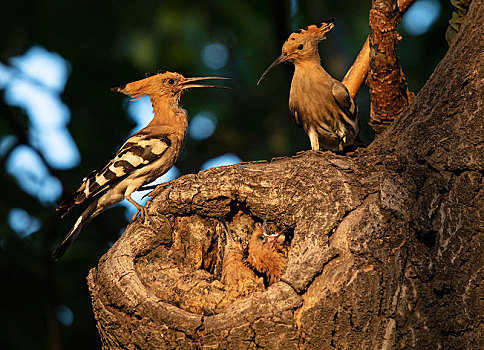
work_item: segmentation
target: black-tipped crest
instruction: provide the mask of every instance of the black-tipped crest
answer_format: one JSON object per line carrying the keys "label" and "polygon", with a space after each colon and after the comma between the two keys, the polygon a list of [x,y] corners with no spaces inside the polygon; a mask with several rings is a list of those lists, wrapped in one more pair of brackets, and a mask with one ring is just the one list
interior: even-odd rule
{"label": "black-tipped crest", "polygon": [[114,92],[120,92],[120,91],[125,89],[126,85],[127,84],[123,84],[123,85],[116,87],[111,88],[110,90]]}
{"label": "black-tipped crest", "polygon": [[333,16],[332,18],[326,19],[328,20],[324,20],[318,25],[322,26],[323,23],[329,24],[334,23],[335,20]]}
{"label": "black-tipped crest", "polygon": [[326,33],[330,31],[334,26],[334,20],[332,17],[331,19],[299,29],[291,34],[284,44],[282,49],[282,53],[264,72],[257,83],[257,86],[274,67],[284,62],[292,62],[310,57],[315,57],[319,58],[317,50],[317,43],[326,38]]}

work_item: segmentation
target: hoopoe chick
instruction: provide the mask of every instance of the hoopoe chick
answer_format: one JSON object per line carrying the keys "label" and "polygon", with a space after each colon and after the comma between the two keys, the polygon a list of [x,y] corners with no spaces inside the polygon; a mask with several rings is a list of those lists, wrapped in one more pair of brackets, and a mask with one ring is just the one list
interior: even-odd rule
{"label": "hoopoe chick", "polygon": [[308,136],[313,150],[325,149],[335,151],[343,151],[343,147],[352,145],[358,137],[359,129],[359,119],[357,106],[344,85],[339,81],[330,76],[321,65],[318,49],[318,43],[326,38],[325,34],[333,28],[332,19],[320,24],[312,25],[292,33],[283,45],[281,55],[268,67],[259,80],[258,85],[273,67],[283,62],[290,62],[294,64],[295,68],[290,90],[289,107],[296,124],[304,129]]}
{"label": "hoopoe chick", "polygon": [[287,259],[284,253],[284,249],[283,245],[285,238],[283,234],[290,226],[275,234],[269,235],[266,230],[266,226],[265,223],[255,229],[249,241],[247,262],[253,269],[264,275],[269,286],[279,280],[286,265]]}
{"label": "hoopoe chick", "polygon": [[138,209],[133,218],[140,212],[143,222],[146,215],[146,208],[138,204],[131,198],[131,194],[143,185],[152,182],[165,173],[173,166],[179,156],[185,139],[187,127],[187,113],[179,104],[182,92],[189,88],[202,87],[221,87],[223,86],[203,85],[197,82],[209,79],[228,79],[219,77],[205,77],[187,78],[176,72],[159,71],[158,74],[111,89],[116,92],[120,92],[135,98],[140,98],[149,95],[153,108],[154,116],[149,124],[129,138],[121,147],[113,159],[102,168],[93,172],[84,178],[81,185],[76,192],[59,204],[56,210],[62,212],[62,218],[76,206],[87,206],[65,238],[53,253],[54,260],[61,257],[72,242],[79,234],[83,226],[102,212],[125,198]]}
{"label": "hoopoe chick", "polygon": [[262,279],[257,277],[253,270],[248,267],[244,262],[244,253],[241,244],[235,241],[228,228],[224,220],[223,222],[226,238],[226,243],[224,251],[224,256],[222,266],[222,283],[230,289],[234,290],[239,293],[247,294],[258,289],[263,289],[263,283]]}

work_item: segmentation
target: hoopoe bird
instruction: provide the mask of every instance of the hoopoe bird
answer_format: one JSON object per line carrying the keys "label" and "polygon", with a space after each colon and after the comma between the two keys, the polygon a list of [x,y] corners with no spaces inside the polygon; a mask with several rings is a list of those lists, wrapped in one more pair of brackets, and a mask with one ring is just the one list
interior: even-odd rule
{"label": "hoopoe bird", "polygon": [[198,87],[213,87],[226,88],[222,86],[198,84],[199,81],[210,79],[228,79],[220,77],[201,77],[187,78],[176,72],[159,71],[157,74],[120,86],[110,90],[128,95],[135,99],[148,95],[153,107],[154,117],[148,125],[133,135],[124,143],[111,161],[99,170],[93,172],[84,178],[80,187],[69,197],[59,204],[56,210],[62,213],[62,217],[78,206],[87,206],[77,220],[65,238],[53,253],[53,258],[57,259],[61,257],[72,242],[79,234],[83,226],[106,209],[125,199],[136,207],[137,211],[132,220],[140,213],[142,220],[146,218],[146,208],[133,200],[130,195],[143,185],[150,183],[167,172],[177,160],[182,149],[186,134],[188,124],[186,111],[179,105],[180,97],[185,90]]}
{"label": "hoopoe bird", "polygon": [[234,239],[229,230],[224,220],[222,220],[225,232],[226,242],[222,266],[222,277],[220,281],[230,289],[243,294],[246,295],[251,292],[259,289],[263,289],[263,285],[262,278],[257,277],[254,271],[249,267],[247,265],[244,260],[244,250],[241,244]]}
{"label": "hoopoe bird", "polygon": [[249,241],[247,263],[257,272],[264,275],[269,286],[279,280],[286,265],[287,259],[284,253],[284,248],[283,244],[285,240],[284,232],[294,225],[291,225],[276,233],[271,235],[267,233],[266,226],[266,219],[264,223],[255,229]]}
{"label": "hoopoe bird", "polygon": [[289,107],[296,124],[304,129],[310,140],[312,150],[325,149],[335,151],[343,151],[343,147],[349,146],[358,141],[359,125],[359,118],[357,106],[344,85],[327,73],[321,65],[318,49],[318,43],[326,38],[325,35],[334,27],[332,19],[327,21],[298,30],[290,35],[282,47],[282,53],[266,70],[262,75],[257,84],[259,85],[271,69],[283,62],[290,62],[294,64],[295,68],[290,90]]}

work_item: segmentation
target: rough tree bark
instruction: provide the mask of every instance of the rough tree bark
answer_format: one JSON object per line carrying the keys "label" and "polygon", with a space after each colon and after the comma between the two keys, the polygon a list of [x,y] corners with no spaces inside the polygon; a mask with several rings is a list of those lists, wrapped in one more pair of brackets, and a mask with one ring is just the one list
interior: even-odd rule
{"label": "rough tree bark", "polygon": [[397,31],[397,25],[400,21],[402,17],[399,7],[396,0],[373,0],[369,18],[370,31],[369,40],[370,55],[369,68],[367,83],[369,87],[371,101],[370,116],[370,125],[378,135],[382,131],[405,111],[414,96],[408,89],[403,70],[400,65],[397,53],[397,45],[401,38]]}
{"label": "rough tree bark", "polygon": [[[446,55],[407,111],[366,149],[347,156],[324,152],[307,151],[292,157],[216,168],[181,177],[168,188],[156,190],[148,207],[149,223],[135,221],[89,273],[88,280],[97,324],[104,348],[155,349],[175,348],[360,349],[483,349],[483,229],[484,121],[482,107],[484,5],[474,0],[461,30]],[[229,295],[220,282],[220,268],[223,257],[224,234],[218,218],[223,217],[244,243],[255,221],[261,221],[267,213],[270,231],[297,223],[287,240],[291,243],[286,269],[281,280],[267,288],[245,295]]]}
{"label": "rough tree bark", "polygon": [[[346,74],[342,81],[348,90],[353,99],[354,99],[367,76],[370,66],[370,37],[367,38],[355,61]],[[415,1],[416,0],[397,0],[399,14],[394,23],[396,25],[399,23],[404,14]],[[373,11],[376,3],[372,3]],[[375,56],[376,50],[373,53]]]}

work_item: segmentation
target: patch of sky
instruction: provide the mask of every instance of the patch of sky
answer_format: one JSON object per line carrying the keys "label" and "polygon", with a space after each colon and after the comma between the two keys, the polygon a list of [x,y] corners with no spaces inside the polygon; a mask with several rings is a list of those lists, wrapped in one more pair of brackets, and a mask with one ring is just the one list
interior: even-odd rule
{"label": "patch of sky", "polygon": [[24,145],[20,145],[14,149],[7,160],[6,167],[8,173],[15,177],[20,186],[25,192],[38,199],[42,204],[46,205],[54,203],[59,199],[62,193],[62,185],[56,177],[50,175],[48,170],[38,154],[28,146]]}
{"label": "patch of sky", "polygon": [[213,42],[205,46],[202,51],[202,61],[208,68],[216,70],[223,68],[228,62],[229,56],[229,52],[226,46],[222,44],[217,42]]}
{"label": "patch of sky", "polygon": [[22,56],[10,58],[11,65],[19,71],[25,78],[29,79],[33,82],[38,82],[41,86],[60,93],[63,91],[70,71],[70,64],[57,53],[47,51],[46,49],[40,46],[33,46]]}
{"label": "patch of sky", "polygon": [[236,155],[232,153],[227,153],[215,158],[213,158],[203,163],[201,167],[201,170],[205,170],[211,168],[221,166],[237,164],[243,161]]}
{"label": "patch of sky", "polygon": [[[61,94],[64,89],[70,70],[70,64],[56,53],[50,52],[40,46],[33,46],[22,56],[10,58],[11,68],[7,69],[9,79],[4,83],[5,95],[5,102],[10,105],[21,107],[28,114],[30,123],[28,135],[32,145],[40,150],[51,167],[59,169],[69,169],[80,163],[80,155],[78,149],[67,128],[70,117],[70,112],[68,108],[61,100]],[[4,72],[0,76],[5,76]]]}
{"label": "patch of sky", "polygon": [[0,157],[4,157],[9,150],[13,147],[17,141],[17,139],[15,136],[11,135],[5,135],[1,137],[0,138]]}
{"label": "patch of sky", "polygon": [[298,0],[290,0],[290,9],[291,17],[295,17],[298,11]]}
{"label": "patch of sky", "polygon": [[141,129],[147,125],[151,120],[154,116],[149,96],[144,97],[133,101],[130,97],[126,99],[126,108],[130,119],[136,123],[136,126],[131,130],[131,134],[133,134]]}
{"label": "patch of sky", "polygon": [[0,63],[0,89],[3,89],[9,80],[11,75],[11,69]]}
{"label": "patch of sky", "polygon": [[404,28],[409,34],[417,36],[425,33],[429,30],[439,17],[441,10],[441,5],[439,0],[418,0],[409,8],[403,17],[402,24]]}
{"label": "patch of sky", "polygon": [[74,315],[71,309],[68,307],[64,305],[59,305],[55,308],[56,316],[57,318],[60,323],[65,326],[70,326],[74,321]]}
{"label": "patch of sky", "polygon": [[41,226],[41,221],[37,218],[28,214],[24,209],[18,208],[14,208],[9,211],[8,218],[8,222],[10,227],[12,228],[19,238],[24,238],[40,230]]}
{"label": "patch of sky", "polygon": [[217,125],[217,119],[214,113],[210,111],[202,111],[194,116],[191,120],[188,127],[188,133],[191,138],[197,140],[203,140],[212,136],[216,129]]}

